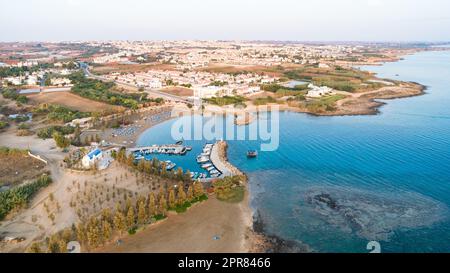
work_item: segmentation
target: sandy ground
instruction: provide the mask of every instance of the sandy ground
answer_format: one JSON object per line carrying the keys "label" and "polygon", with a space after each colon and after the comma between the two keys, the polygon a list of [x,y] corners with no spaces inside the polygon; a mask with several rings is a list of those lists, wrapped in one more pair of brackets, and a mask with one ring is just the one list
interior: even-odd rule
{"label": "sandy ground", "polygon": [[50,93],[43,93],[30,95],[28,96],[29,100],[33,103],[39,104],[43,103],[54,104],[64,106],[70,109],[85,112],[99,112],[109,110],[119,110],[122,108],[118,106],[113,106],[108,104],[84,98],[70,92],[52,92]]}
{"label": "sandy ground", "polygon": [[[251,212],[247,205],[247,199],[239,203],[232,203],[222,202],[211,196],[208,200],[189,209],[186,213],[175,215],[170,215],[165,221],[148,227],[132,236],[126,236],[120,246],[116,244],[111,244],[97,250],[97,252],[143,252],[147,253],[168,252],[180,252],[184,253],[189,252],[226,253],[247,252],[247,243],[246,239],[249,227],[251,226]],[[217,235],[218,239],[214,239]]]}
{"label": "sandy ground", "polygon": [[193,96],[193,89],[186,88],[182,87],[169,87],[161,90],[159,91],[174,95],[179,96],[186,97]]}
{"label": "sandy ground", "polygon": [[7,185],[12,185],[19,184],[36,179],[40,175],[45,172],[46,164],[26,154],[21,155],[7,156],[2,156],[0,159],[0,187]]}
{"label": "sandy ground", "polygon": [[[115,144],[131,147],[135,146],[136,142],[140,135],[148,129],[162,122],[166,121],[171,118],[171,106],[161,106],[149,112],[137,113],[127,116],[126,119],[131,123],[125,127],[128,128],[134,128],[134,132],[126,135],[121,135],[113,136],[118,130],[111,128],[106,129],[100,134],[102,139],[111,143],[117,143]],[[151,115],[152,116],[156,114],[160,115],[161,119],[153,121],[150,120]]]}

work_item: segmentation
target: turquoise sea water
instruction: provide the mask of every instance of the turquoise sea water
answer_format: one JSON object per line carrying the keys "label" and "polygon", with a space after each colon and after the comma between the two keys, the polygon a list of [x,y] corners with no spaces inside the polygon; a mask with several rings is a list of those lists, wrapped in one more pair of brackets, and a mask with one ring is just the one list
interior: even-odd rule
{"label": "turquoise sea water", "polygon": [[[309,115],[287,112],[280,113],[280,146],[275,152],[260,152],[258,158],[249,160],[245,155],[246,150],[259,148],[259,141],[230,141],[228,154],[230,162],[247,173],[250,179],[251,204],[254,210],[259,212],[268,232],[286,239],[302,242],[319,252],[366,252],[367,241],[379,240],[382,252],[450,252],[450,52],[424,52],[405,57],[402,61],[381,66],[363,68],[376,72],[380,77],[418,82],[427,86],[427,95],[387,101],[376,116],[317,117]],[[143,134],[138,141],[139,145],[174,143],[170,133],[173,120],[153,127]],[[184,157],[169,157],[173,162],[192,171],[199,171],[195,158],[205,141],[186,141],[187,145],[193,145],[193,151]],[[339,210],[333,210],[314,200],[320,193],[332,197],[339,204]]]}

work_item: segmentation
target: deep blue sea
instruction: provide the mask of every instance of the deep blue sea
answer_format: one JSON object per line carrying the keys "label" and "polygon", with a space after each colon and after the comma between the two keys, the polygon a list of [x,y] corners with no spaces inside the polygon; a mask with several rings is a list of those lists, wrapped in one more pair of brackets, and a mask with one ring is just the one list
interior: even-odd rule
{"label": "deep blue sea", "polygon": [[[257,159],[246,159],[246,150],[259,148],[259,141],[230,141],[228,153],[230,162],[247,173],[250,179],[251,207],[260,214],[268,233],[307,244],[316,252],[369,252],[366,248],[368,241],[376,240],[380,243],[382,252],[450,252],[450,52],[424,52],[408,56],[404,60],[379,66],[361,68],[378,73],[378,77],[418,82],[428,87],[426,95],[388,101],[380,110],[381,114],[371,116],[319,117],[283,111],[280,115],[280,147],[274,152],[259,152]],[[138,141],[138,145],[161,144],[173,143],[171,129],[174,119],[147,130]],[[201,171],[195,159],[205,141],[185,141],[194,148],[186,157],[166,156],[186,170]],[[324,198],[333,201],[333,207],[323,202]]]}

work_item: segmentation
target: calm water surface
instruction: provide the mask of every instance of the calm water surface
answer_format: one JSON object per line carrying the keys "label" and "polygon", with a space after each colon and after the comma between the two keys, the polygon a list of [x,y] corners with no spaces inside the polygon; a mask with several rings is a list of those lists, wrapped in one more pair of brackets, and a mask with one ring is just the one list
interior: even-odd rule
{"label": "calm water surface", "polygon": [[[366,252],[367,241],[374,240],[380,241],[383,252],[450,252],[450,52],[425,52],[409,56],[401,61],[380,66],[363,68],[376,72],[379,77],[418,82],[428,87],[427,94],[423,96],[388,101],[381,109],[381,114],[375,116],[315,117],[304,114],[286,112],[280,113],[280,147],[274,152],[260,152],[258,158],[250,160],[245,157],[246,150],[259,148],[259,141],[230,141],[228,154],[231,162],[249,175],[252,207],[259,212],[266,226],[267,232],[288,239],[303,242],[318,252]],[[174,143],[170,133],[173,120],[148,129],[138,140],[138,145]],[[200,171],[195,159],[205,141],[186,141],[187,145],[193,146],[193,150],[185,157],[171,156],[170,160],[191,171]],[[324,194],[339,204],[339,210],[333,210],[321,203],[316,203],[313,198]]]}

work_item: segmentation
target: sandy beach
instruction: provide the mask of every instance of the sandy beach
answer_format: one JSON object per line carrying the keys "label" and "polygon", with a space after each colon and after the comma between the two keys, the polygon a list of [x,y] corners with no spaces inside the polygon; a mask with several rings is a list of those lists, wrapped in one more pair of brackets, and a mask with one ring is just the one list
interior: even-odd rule
{"label": "sandy beach", "polygon": [[148,226],[145,230],[140,231],[131,236],[125,236],[122,240],[121,246],[113,243],[98,249],[94,252],[149,252],[153,253],[158,252],[182,252],[234,253],[248,252],[246,237],[252,224],[251,217],[251,212],[247,204],[248,198],[239,203],[228,203],[217,200],[214,196],[210,196],[207,201],[196,205],[183,214],[172,214],[165,220],[157,224]]}

